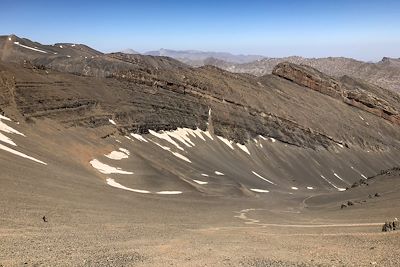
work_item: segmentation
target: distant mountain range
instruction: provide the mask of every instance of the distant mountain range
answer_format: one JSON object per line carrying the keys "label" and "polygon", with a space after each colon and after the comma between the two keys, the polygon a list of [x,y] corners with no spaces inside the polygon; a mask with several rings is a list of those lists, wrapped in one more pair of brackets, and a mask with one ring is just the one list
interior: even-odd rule
{"label": "distant mountain range", "polygon": [[[288,62],[310,66],[329,75],[339,77],[344,75],[348,75],[368,81],[375,84],[395,91],[400,92],[400,59],[384,57],[380,62],[366,62],[344,57],[310,58],[295,56],[279,58],[270,58],[259,55],[236,55],[224,52],[208,52],[193,50],[187,50],[181,51],[166,49],[161,49],[156,51],[151,51],[143,53],[143,55],[162,56],[173,58],[194,67],[198,67],[206,65],[210,65],[235,73],[246,73],[258,76],[262,76],[266,74],[270,74],[275,66],[282,62]],[[132,49],[128,49],[121,52],[128,54],[140,54]]]}
{"label": "distant mountain range", "polygon": [[[182,51],[166,49],[159,49],[161,50],[150,51],[143,53],[143,55],[160,56],[164,56],[173,58],[192,66],[203,66],[208,59],[213,58],[224,61],[239,64],[247,63],[264,58],[264,56],[258,55],[235,55],[230,53],[224,52],[207,52],[195,50],[184,50]],[[140,54],[132,49],[126,49],[121,53],[132,54]]]}

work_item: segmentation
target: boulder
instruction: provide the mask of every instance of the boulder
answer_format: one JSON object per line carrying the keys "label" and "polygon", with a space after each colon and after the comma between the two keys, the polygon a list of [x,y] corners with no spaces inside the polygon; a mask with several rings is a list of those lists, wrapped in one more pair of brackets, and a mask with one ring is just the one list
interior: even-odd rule
{"label": "boulder", "polygon": [[382,232],[388,232],[392,231],[392,222],[388,222],[390,221],[386,222],[385,223],[382,228]]}

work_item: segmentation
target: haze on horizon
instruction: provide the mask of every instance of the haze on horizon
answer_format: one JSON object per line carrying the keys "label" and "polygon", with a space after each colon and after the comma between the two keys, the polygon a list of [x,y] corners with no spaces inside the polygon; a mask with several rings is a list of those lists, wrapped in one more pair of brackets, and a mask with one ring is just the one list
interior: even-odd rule
{"label": "haze on horizon", "polygon": [[95,1],[20,1],[16,6],[14,1],[6,0],[2,2],[2,15],[0,19],[0,35],[6,35],[11,33],[43,43],[68,42],[83,43],[104,52],[120,51],[129,48],[142,52],[163,48],[178,50],[195,50],[225,52],[236,54],[257,54],[269,57],[300,56],[311,57],[343,56],[368,61],[376,61],[385,56],[399,58],[400,54],[400,2],[392,0],[375,1],[371,0],[305,1],[284,0],[280,1],[232,1],[222,0],[217,2],[209,0],[188,3],[180,0],[168,1],[157,0],[149,1],[111,1],[106,3]]}

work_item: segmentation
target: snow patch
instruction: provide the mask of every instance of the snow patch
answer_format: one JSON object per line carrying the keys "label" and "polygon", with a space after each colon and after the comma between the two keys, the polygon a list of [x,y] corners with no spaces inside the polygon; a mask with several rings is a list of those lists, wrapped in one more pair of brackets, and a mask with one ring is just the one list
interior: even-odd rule
{"label": "snow patch", "polygon": [[242,150],[248,154],[249,156],[250,154],[250,153],[247,147],[246,146],[239,143],[235,144]]}
{"label": "snow patch", "polygon": [[31,47],[24,45],[23,45],[18,42],[15,42],[13,43],[21,47],[29,49],[34,51],[43,53],[47,53],[47,52],[42,50]]}
{"label": "snow patch", "polygon": [[138,193],[148,194],[151,193],[150,191],[137,189],[133,189],[122,185],[118,183],[113,179],[111,178],[107,178],[106,180],[107,184],[113,187],[115,187],[121,189]]}
{"label": "snow patch", "polygon": [[18,135],[25,136],[24,134],[9,126],[3,122],[2,121],[0,117],[0,131],[12,134],[16,134]]}
{"label": "snow patch", "polygon": [[136,139],[142,142],[148,142],[142,135],[138,134],[131,133],[130,135]]}
{"label": "snow patch", "polygon": [[191,163],[191,162],[188,158],[184,156],[179,153],[175,152],[172,151],[171,148],[164,146],[161,145],[155,142],[152,143],[154,143],[163,149],[170,152],[175,156],[187,162]]}
{"label": "snow patch", "polygon": [[209,177],[209,175],[204,173],[200,174],[204,177]]}
{"label": "snow patch", "polygon": [[333,173],[335,174],[333,175],[342,181],[346,183],[337,173]]}
{"label": "snow patch", "polygon": [[268,193],[269,191],[270,190],[258,189],[249,189],[252,191],[260,193]]}
{"label": "snow patch", "polygon": [[109,118],[109,122],[114,125],[116,125],[116,122],[114,120],[110,119]]}
{"label": "snow patch", "polygon": [[129,157],[128,155],[122,152],[118,151],[114,151],[110,152],[111,153],[105,155],[107,158],[115,160],[119,160],[124,159]]}
{"label": "snow patch", "polygon": [[298,188],[296,187],[291,187],[292,190],[298,190]]}
{"label": "snow patch", "polygon": [[276,185],[276,184],[269,180],[263,177],[254,171],[252,171],[253,174],[263,180],[274,185]]}
{"label": "snow patch", "polygon": [[233,142],[228,140],[228,139],[225,138],[220,136],[217,136],[218,140],[219,139],[225,144],[233,150],[234,150],[234,148],[232,144],[233,144]]}
{"label": "snow patch", "polygon": [[209,139],[214,140],[212,136],[209,131],[204,131],[206,132],[203,132]]}
{"label": "snow patch", "polygon": [[271,137],[270,139],[274,144],[276,141],[276,139]]}
{"label": "snow patch", "polygon": [[259,135],[259,137],[265,141],[266,140],[268,139],[263,136]]}
{"label": "snow patch", "polygon": [[125,153],[125,154],[129,156],[130,155],[130,151],[124,148],[119,148],[119,151],[121,151]]}
{"label": "snow patch", "polygon": [[0,134],[0,141],[14,146],[17,146],[16,143],[15,143],[9,138],[1,133]]}
{"label": "snow patch", "polygon": [[197,129],[193,131],[193,133],[204,141],[206,141],[203,135],[202,134],[202,133],[206,133],[205,132],[198,128]]}
{"label": "snow patch", "polygon": [[190,129],[182,128],[178,128],[177,130],[169,132],[166,132],[169,136],[174,138],[176,139],[188,147],[191,147],[196,145],[190,140],[189,135],[190,131],[193,131]]}
{"label": "snow patch", "polygon": [[344,191],[347,189],[341,188],[340,188],[335,185],[326,178],[325,176],[321,175],[319,176],[322,178],[329,184],[339,191]]}
{"label": "snow patch", "polygon": [[0,120],[2,120],[13,121],[11,119],[0,114]]}
{"label": "snow patch", "polygon": [[358,175],[359,173],[361,177],[365,179],[368,179],[365,175],[356,169],[352,166],[351,165],[351,169],[352,169],[358,173]]}
{"label": "snow patch", "polygon": [[171,195],[182,194],[182,191],[160,191],[155,194],[167,195]]}
{"label": "snow patch", "polygon": [[313,190],[314,188],[310,186],[308,186],[307,189],[309,190]]}
{"label": "snow patch", "polygon": [[108,165],[103,163],[96,159],[93,159],[90,163],[92,166],[100,172],[104,174],[133,174],[133,172],[125,171],[120,168],[111,166]]}
{"label": "snow patch", "polygon": [[183,150],[184,150],[184,149],[172,139],[171,138],[168,134],[163,131],[159,133],[156,132],[152,130],[149,130],[149,133],[157,137],[158,138],[162,139],[172,144],[178,148],[178,149]]}
{"label": "snow patch", "polygon": [[208,184],[208,182],[197,180],[194,179],[192,180],[198,184],[203,185]]}
{"label": "snow patch", "polygon": [[224,173],[217,171],[213,172],[217,175],[221,176],[226,175]]}
{"label": "snow patch", "polygon": [[9,148],[8,147],[1,144],[0,145],[0,149],[11,153],[21,157],[26,158],[41,164],[46,165],[48,164],[35,158],[27,155],[23,153],[13,149]]}

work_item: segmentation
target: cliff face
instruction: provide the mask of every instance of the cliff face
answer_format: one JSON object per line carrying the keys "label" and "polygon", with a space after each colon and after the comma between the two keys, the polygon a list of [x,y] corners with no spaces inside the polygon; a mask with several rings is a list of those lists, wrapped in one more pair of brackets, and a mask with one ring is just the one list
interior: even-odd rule
{"label": "cliff face", "polygon": [[[310,67],[302,65],[298,65],[291,63],[285,62],[277,65],[273,70],[273,74],[291,81],[321,93],[343,101],[345,103],[371,113],[376,115],[398,125],[400,124],[400,118],[398,114],[398,96],[382,88],[362,82],[355,83],[350,77],[346,77],[340,80],[335,79],[316,70]],[[387,98],[392,104],[387,101],[383,98]],[[375,87],[375,90],[370,88]]]}

